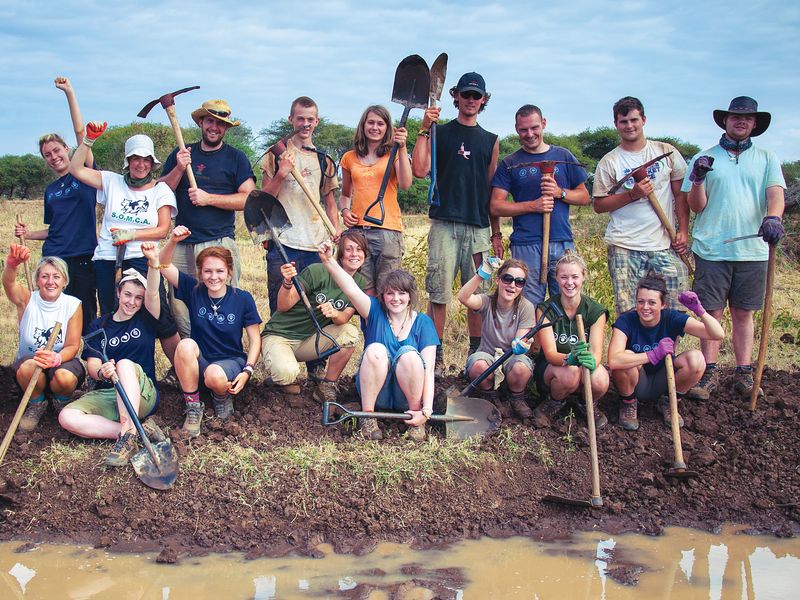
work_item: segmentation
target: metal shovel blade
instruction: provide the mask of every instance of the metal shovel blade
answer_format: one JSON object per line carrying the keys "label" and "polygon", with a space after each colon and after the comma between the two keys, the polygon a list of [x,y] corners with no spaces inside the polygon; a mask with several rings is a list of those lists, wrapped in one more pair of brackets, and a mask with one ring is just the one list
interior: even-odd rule
{"label": "metal shovel blade", "polygon": [[146,448],[142,448],[133,455],[130,462],[138,478],[147,486],[155,489],[164,490],[168,489],[172,486],[178,475],[179,470],[178,455],[170,439],[151,445],[158,460],[158,464],[155,463]]}
{"label": "metal shovel blade", "polygon": [[471,417],[472,421],[458,421],[448,422],[446,426],[446,439],[464,439],[480,435],[486,435],[499,429],[502,418],[496,406],[485,399],[460,396],[455,397],[446,397],[447,409],[445,414],[452,417],[459,416]]}
{"label": "metal shovel blade", "polygon": [[418,108],[423,109],[427,108],[430,88],[430,72],[424,59],[418,55],[412,55],[403,59],[399,64],[396,70],[392,94],[392,101],[408,108]]}
{"label": "metal shovel blade", "polygon": [[580,507],[591,508],[593,506],[590,501],[553,495],[547,495],[542,498],[542,501],[546,502]]}
{"label": "metal shovel blade", "polygon": [[243,213],[246,226],[251,233],[255,233],[267,239],[272,239],[270,224],[277,234],[291,227],[291,223],[283,207],[277,198],[263,191],[254,190],[247,197]]}
{"label": "metal shovel blade", "polygon": [[446,53],[441,53],[435,60],[430,69],[430,78],[429,99],[432,106],[441,98],[446,76],[448,56]]}

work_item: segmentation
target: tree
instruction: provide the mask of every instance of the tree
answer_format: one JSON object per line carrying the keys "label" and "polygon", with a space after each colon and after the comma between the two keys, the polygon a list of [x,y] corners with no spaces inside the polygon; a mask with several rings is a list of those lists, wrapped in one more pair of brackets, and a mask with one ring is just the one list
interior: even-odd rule
{"label": "tree", "polygon": [[0,195],[4,195],[10,198],[14,197],[27,198],[41,195],[46,186],[51,178],[51,173],[42,157],[34,154],[28,154],[21,156],[8,155],[0,157]]}

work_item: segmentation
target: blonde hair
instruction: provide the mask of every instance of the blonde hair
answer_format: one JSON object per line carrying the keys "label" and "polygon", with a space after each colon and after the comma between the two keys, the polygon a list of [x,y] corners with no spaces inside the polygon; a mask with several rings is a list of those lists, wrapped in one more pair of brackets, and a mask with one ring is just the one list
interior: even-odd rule
{"label": "blonde hair", "polygon": [[69,147],[62,137],[58,134],[54,133],[49,133],[41,136],[38,141],[40,154],[43,155],[43,146],[50,142],[56,142],[60,144],[69,150]]}
{"label": "blonde hair", "polygon": [[555,272],[557,273],[560,266],[565,265],[572,264],[579,265],[585,278],[587,275],[587,269],[585,261],[572,249],[567,249],[563,255],[555,262]]}
{"label": "blonde hair", "polygon": [[61,274],[65,281],[64,288],[68,286],[70,281],[68,267],[65,261],[59,257],[51,256],[43,256],[38,262],[34,274],[34,281],[38,281],[40,270],[45,266],[49,265],[56,269]]}

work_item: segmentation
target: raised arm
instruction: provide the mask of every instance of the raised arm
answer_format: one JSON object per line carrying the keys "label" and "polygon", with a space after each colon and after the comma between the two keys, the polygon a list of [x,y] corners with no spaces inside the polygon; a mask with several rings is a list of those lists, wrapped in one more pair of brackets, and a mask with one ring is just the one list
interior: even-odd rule
{"label": "raised arm", "polygon": [[395,128],[393,142],[399,144],[399,149],[395,163],[395,169],[397,176],[399,190],[407,190],[411,187],[413,180],[412,169],[407,150],[407,130],[403,127]]}
{"label": "raised arm", "polygon": [[[55,86],[60,89],[65,93],[67,100],[74,132],[76,137],[76,145],[80,146],[84,139],[86,133],[82,117],[75,92],[69,79],[64,76],[59,76],[55,78]],[[89,150],[86,157],[85,165],[91,168],[94,163],[94,159],[91,150]]]}
{"label": "raised arm", "polygon": [[86,137],[80,145],[76,149],[70,162],[70,173],[77,179],[83,183],[99,190],[103,189],[101,172],[86,166],[87,157],[93,144],[105,131],[107,127],[107,123],[93,121],[88,124]]}
{"label": "raised arm", "polygon": [[172,288],[178,286],[179,271],[172,263],[172,258],[176,245],[182,240],[187,238],[191,233],[189,229],[183,225],[179,225],[174,228],[160,252],[159,258],[162,274]]}
{"label": "raised arm", "polygon": [[[413,176],[419,178],[423,178],[427,176],[430,171],[431,162],[430,149],[430,137],[419,136],[413,151],[411,163]],[[429,107],[425,112],[421,125],[421,129],[426,130],[430,130],[432,123],[438,122],[441,109],[440,107]]]}
{"label": "raised arm", "polygon": [[348,298],[362,318],[367,319],[370,311],[371,299],[358,285],[355,281],[339,264],[335,259],[333,255],[333,244],[327,240],[319,248],[318,252],[322,263],[328,271],[336,284]]}
{"label": "raised arm", "polygon": [[17,308],[18,318],[20,321],[31,296],[31,292],[17,281],[17,273],[19,265],[28,260],[30,256],[30,251],[27,247],[17,244],[11,244],[3,271],[2,278],[3,285],[6,295],[11,303]]}
{"label": "raised arm", "polygon": [[147,310],[155,319],[160,318],[161,306],[159,294],[160,280],[159,258],[158,247],[157,243],[148,241],[141,244],[141,250],[148,263],[147,282],[147,286],[144,303]]}

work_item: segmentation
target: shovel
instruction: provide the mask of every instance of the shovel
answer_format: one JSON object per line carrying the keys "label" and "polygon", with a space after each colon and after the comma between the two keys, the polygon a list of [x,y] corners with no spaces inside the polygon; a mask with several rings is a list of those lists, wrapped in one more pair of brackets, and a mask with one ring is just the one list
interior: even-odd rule
{"label": "shovel", "polygon": [[[280,233],[292,225],[283,207],[275,197],[263,191],[254,190],[248,196],[244,210],[244,218],[248,230],[257,234],[266,236],[276,247],[284,264],[289,263],[289,259],[279,238]],[[322,329],[306,294],[296,277],[292,277],[292,282],[303,303],[316,331],[315,350],[318,356],[316,360],[323,360],[341,349],[333,337]],[[320,344],[322,336],[326,338],[332,343],[332,347],[325,350],[320,350]]]}
{"label": "shovel", "polygon": [[[115,372],[112,376],[112,381],[145,448],[138,451],[132,456],[130,461],[138,478],[147,486],[154,489],[165,490],[172,486],[177,477],[179,469],[177,453],[170,439],[155,444],[151,443],[144,430],[137,414]],[[85,347],[99,355],[104,363],[109,361],[106,351],[107,339],[105,330],[101,328],[83,338]],[[96,349],[88,342],[95,337],[100,337],[100,348]]]}
{"label": "shovel", "polygon": [[757,403],[766,357],[771,320],[773,290],[774,286],[776,255],[776,245],[770,244],[769,249],[764,306],[762,313],[759,347],[753,385],[749,407],[751,411],[755,411],[757,407]]}
{"label": "shovel", "polygon": [[[426,62],[418,55],[412,55],[403,59],[396,70],[392,94],[392,101],[401,104],[405,107],[398,127],[404,127],[410,112],[411,108],[427,109],[430,89],[430,72]],[[365,209],[364,221],[380,226],[383,225],[385,214],[383,199],[399,148],[399,144],[395,143],[392,147],[377,198]],[[380,219],[373,217],[368,214],[378,204],[380,208]]]}
{"label": "shovel", "polygon": [[[588,369],[582,367],[581,372],[586,409],[586,414],[590,446],[592,483],[592,493],[590,501],[551,495],[544,496],[543,500],[549,502],[583,507],[594,508],[602,507],[603,503],[600,493],[599,467],[594,416],[594,410],[590,376]],[[579,340],[585,340],[585,330],[582,315],[577,314],[576,321]]]}
{"label": "shovel", "polygon": [[[28,286],[28,290],[32,292],[34,289],[32,277],[29,266],[28,261],[23,261],[25,278]],[[18,238],[19,242],[22,246],[27,246],[25,236],[19,236]],[[16,215],[16,223],[21,225],[21,218],[19,212]]]}
{"label": "shovel", "polygon": [[665,358],[665,366],[670,407],[671,417],[671,425],[674,453],[674,462],[673,467],[665,471],[664,476],[672,478],[693,478],[698,476],[697,472],[688,470],[683,456],[678,411],[677,397],[674,372],[673,359],[671,354],[667,354]]}
{"label": "shovel", "polygon": [[[432,65],[430,71],[429,106],[434,108],[441,97],[444,85],[446,74],[448,55],[442,52],[436,59]],[[431,160],[430,183],[428,194],[428,204],[434,206],[439,206],[440,202],[437,177],[436,154],[436,134],[437,124],[435,122],[431,124],[430,135],[430,152]]]}
{"label": "shovel", "polygon": [[[432,414],[427,422],[434,423],[440,423],[444,425],[446,439],[466,439],[474,436],[486,434],[499,428],[500,420],[496,407],[486,400],[470,398],[456,398],[448,400],[446,414]],[[334,425],[351,418],[368,418],[402,420],[412,419],[412,415],[405,413],[353,411],[336,402],[324,402],[323,407],[322,421],[323,425]],[[342,412],[341,417],[331,420],[331,407]]]}

